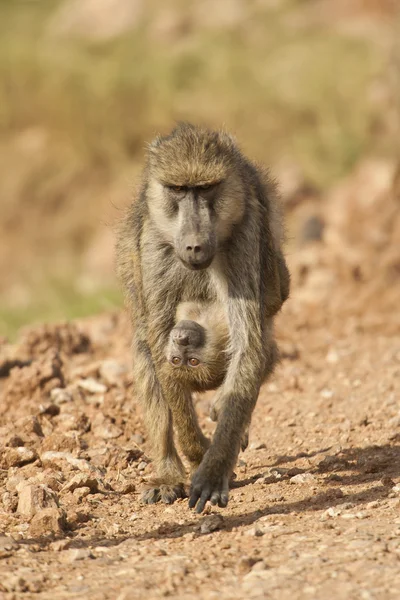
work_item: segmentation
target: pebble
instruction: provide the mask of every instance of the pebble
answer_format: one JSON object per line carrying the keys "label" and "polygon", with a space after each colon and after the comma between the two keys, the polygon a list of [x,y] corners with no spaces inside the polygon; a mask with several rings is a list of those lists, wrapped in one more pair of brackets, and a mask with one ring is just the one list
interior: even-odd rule
{"label": "pebble", "polygon": [[85,379],[81,379],[81,380],[77,382],[78,387],[93,394],[101,393],[105,393],[107,390],[107,386],[97,381],[93,378],[89,378]]}
{"label": "pebble", "polygon": [[100,375],[105,382],[110,386],[117,385],[120,383],[123,376],[128,370],[126,366],[122,364],[117,361],[109,359],[102,362],[99,368]]}
{"label": "pebble", "polygon": [[310,473],[300,473],[290,478],[290,483],[295,484],[311,484],[316,482],[316,477]]}
{"label": "pebble", "polygon": [[245,535],[249,536],[258,537],[262,537],[265,533],[264,529],[259,526],[256,526],[252,528],[247,530],[245,533]]}
{"label": "pebble", "polygon": [[57,508],[46,508],[34,514],[29,526],[29,534],[34,537],[38,537],[58,534],[64,531],[66,525],[65,512]]}
{"label": "pebble", "polygon": [[58,508],[58,499],[55,493],[51,489],[44,485],[30,485],[25,482],[21,482],[17,487],[18,495],[18,502],[17,511],[18,513],[28,517],[33,517],[38,512],[46,508]]}
{"label": "pebble", "polygon": [[200,532],[203,534],[208,534],[220,529],[224,521],[222,515],[218,514],[215,514],[204,517],[200,526]]}
{"label": "pebble", "polygon": [[73,491],[79,488],[88,488],[90,493],[97,493],[99,490],[99,480],[86,473],[78,473],[69,480],[63,487],[61,491]]}
{"label": "pebble", "polygon": [[11,537],[5,536],[1,535],[3,536],[0,536],[0,552],[8,551],[12,551],[17,549],[19,548],[19,544]]}
{"label": "pebble", "polygon": [[76,548],[74,549],[70,549],[65,551],[62,557],[64,562],[70,563],[82,560],[95,558],[89,549],[83,548]]}
{"label": "pebble", "polygon": [[0,462],[1,467],[7,469],[11,467],[20,467],[36,460],[37,456],[36,452],[28,448],[22,447],[18,447],[4,448],[2,453],[1,464]]}
{"label": "pebble", "polygon": [[73,401],[73,397],[72,393],[68,390],[63,388],[56,387],[51,390],[50,395],[52,401],[57,405],[68,403]]}

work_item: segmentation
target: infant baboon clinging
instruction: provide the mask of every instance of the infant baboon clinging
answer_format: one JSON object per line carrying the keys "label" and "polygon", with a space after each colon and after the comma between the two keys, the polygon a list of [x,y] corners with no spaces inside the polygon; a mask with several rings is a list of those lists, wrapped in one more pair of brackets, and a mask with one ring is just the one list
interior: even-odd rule
{"label": "infant baboon clinging", "polygon": [[229,332],[225,312],[220,304],[196,303],[184,302],[179,305],[176,316],[176,324],[170,333],[166,351],[166,357],[169,367],[169,374],[185,384],[189,382],[193,391],[203,391],[211,389],[215,389],[221,385],[226,373],[228,358],[228,347]]}
{"label": "infant baboon clinging", "polygon": [[[153,450],[157,475],[144,495],[145,502],[171,502],[184,495],[185,471],[173,441],[173,424],[177,431],[180,445],[194,472],[191,484],[189,506],[201,513],[207,501],[225,507],[228,501],[228,482],[237,458],[242,437],[249,424],[262,381],[273,370],[277,355],[272,320],[289,294],[289,275],[281,249],[282,235],[275,187],[267,175],[243,156],[230,135],[181,123],[167,136],[158,138],[150,145],[140,193],[130,207],[120,229],[117,245],[117,263],[133,322],[134,377],[137,396],[143,403],[144,415]],[[191,398],[192,391],[199,389],[199,381],[177,375],[181,369],[173,369],[166,359],[166,350],[179,306],[186,302],[208,303],[210,311],[216,306],[224,311],[229,336],[222,376],[210,375],[201,389],[219,386],[214,406],[214,416],[219,420],[211,443],[201,432]]]}

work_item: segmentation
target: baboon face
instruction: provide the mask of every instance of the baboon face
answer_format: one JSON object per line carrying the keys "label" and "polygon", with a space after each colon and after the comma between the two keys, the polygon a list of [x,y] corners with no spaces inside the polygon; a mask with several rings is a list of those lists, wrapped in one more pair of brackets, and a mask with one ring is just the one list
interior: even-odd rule
{"label": "baboon face", "polygon": [[147,191],[148,205],[152,220],[164,238],[174,249],[177,256],[186,267],[193,270],[205,269],[210,265],[220,245],[230,236],[233,226],[242,219],[244,212],[244,195],[243,184],[235,169],[235,157],[236,149],[231,139],[225,134],[196,129],[188,125],[180,125],[167,137],[157,139],[150,148],[149,165],[149,183]]}
{"label": "baboon face", "polygon": [[202,353],[205,343],[205,331],[203,327],[194,321],[180,321],[173,329],[170,334],[169,342],[167,350],[167,360],[176,368],[182,367],[195,368],[204,363]]}

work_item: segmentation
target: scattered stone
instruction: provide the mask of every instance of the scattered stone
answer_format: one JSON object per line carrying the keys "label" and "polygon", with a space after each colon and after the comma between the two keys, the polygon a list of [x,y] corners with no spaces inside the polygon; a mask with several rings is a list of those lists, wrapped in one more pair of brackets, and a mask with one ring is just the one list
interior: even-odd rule
{"label": "scattered stone", "polygon": [[334,394],[333,390],[325,388],[321,390],[320,394],[322,398],[327,399],[331,399],[334,395]]}
{"label": "scattered stone", "polygon": [[1,534],[0,539],[0,558],[2,555],[2,553],[7,552],[15,551],[19,548],[19,544],[11,537],[6,536]]}
{"label": "scattered stone", "polygon": [[213,514],[203,518],[202,522],[200,526],[200,532],[203,534],[208,534],[220,529],[224,521],[223,516],[219,514]]}
{"label": "scattered stone", "polygon": [[65,562],[70,563],[82,560],[89,559],[93,559],[94,557],[92,553],[89,549],[83,548],[76,548],[70,549],[65,551],[62,557]]}
{"label": "scattered stone", "polygon": [[72,454],[65,452],[47,451],[40,455],[41,460],[44,466],[61,468],[65,468],[66,464],[71,466],[74,469],[91,473],[97,477],[102,477],[102,472],[96,467],[90,464],[87,460],[75,458]]}
{"label": "scattered stone", "polygon": [[37,459],[37,455],[35,451],[31,449],[23,447],[18,447],[6,448],[3,450],[0,464],[0,468],[7,469],[11,467],[19,467],[26,464],[30,463]]}
{"label": "scattered stone", "polygon": [[17,509],[18,502],[18,498],[17,494],[10,492],[7,491],[2,494],[2,502],[4,510],[9,513],[14,513]]}
{"label": "scattered stone", "polygon": [[18,502],[17,511],[18,513],[28,517],[33,517],[38,512],[46,508],[58,508],[58,500],[56,494],[49,488],[43,485],[32,485],[22,482],[17,486],[18,494]]}
{"label": "scattered stone", "polygon": [[66,524],[65,513],[58,508],[50,507],[39,511],[33,517],[30,523],[29,530],[29,534],[34,537],[39,537],[59,534],[65,530]]}
{"label": "scattered stone", "polygon": [[79,488],[88,488],[90,493],[97,493],[99,490],[99,481],[95,478],[85,473],[78,473],[70,480],[64,485],[61,491],[68,491],[72,492]]}
{"label": "scattered stone", "polygon": [[97,381],[93,378],[88,378],[86,379],[82,379],[76,383],[79,387],[84,390],[93,394],[99,394],[107,392],[107,386]]}
{"label": "scattered stone", "polygon": [[262,537],[265,533],[264,529],[261,526],[257,525],[255,527],[248,529],[245,533],[245,535],[249,536],[258,537]]}
{"label": "scattered stone", "polygon": [[145,470],[147,466],[147,462],[143,461],[142,461],[137,465],[137,469],[140,471],[141,471]]}
{"label": "scattered stone", "polygon": [[73,394],[68,389],[64,388],[60,388],[56,387],[58,388],[53,388],[50,393],[50,397],[52,401],[55,405],[60,405],[74,401],[73,400]]}
{"label": "scattered stone", "polygon": [[122,494],[127,494],[135,492],[136,488],[135,484],[131,481],[124,481],[124,482],[117,484],[114,489],[119,493]]}
{"label": "scattered stone", "polygon": [[290,483],[295,484],[309,484],[316,483],[317,480],[316,480],[315,476],[310,473],[300,473],[290,478]]}
{"label": "scattered stone", "polygon": [[127,367],[117,361],[109,359],[102,362],[99,368],[99,373],[102,378],[108,386],[112,386],[121,384],[123,377],[128,371]]}
{"label": "scattered stone", "polygon": [[66,452],[71,452],[75,450],[80,449],[81,446],[79,438],[76,433],[74,434],[53,433],[45,437],[41,445],[41,452],[51,451]]}
{"label": "scattered stone", "polygon": [[239,575],[244,575],[250,572],[256,563],[260,561],[260,559],[245,556],[245,557],[240,558],[237,565],[237,571]]}
{"label": "scattered stone", "polygon": [[119,427],[111,423],[106,424],[102,425],[95,428],[94,433],[97,437],[104,439],[115,439],[121,436],[124,432]]}
{"label": "scattered stone", "polygon": [[91,491],[89,487],[81,487],[74,490],[73,494],[76,499],[78,504],[80,504],[84,498],[91,494]]}
{"label": "scattered stone", "polygon": [[249,447],[250,450],[258,450],[266,448],[266,444],[263,442],[257,441],[255,441],[251,443]]}

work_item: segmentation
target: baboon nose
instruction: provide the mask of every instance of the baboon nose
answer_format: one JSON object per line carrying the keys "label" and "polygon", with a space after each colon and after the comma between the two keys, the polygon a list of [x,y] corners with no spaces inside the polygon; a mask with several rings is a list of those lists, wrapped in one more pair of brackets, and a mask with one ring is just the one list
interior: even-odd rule
{"label": "baboon nose", "polygon": [[189,252],[193,252],[192,251],[196,254],[198,254],[202,251],[202,247],[199,245],[195,245],[194,247],[192,246],[186,246],[186,250]]}
{"label": "baboon nose", "polygon": [[176,337],[176,343],[182,346],[187,346],[189,342],[189,337],[186,335],[180,335]]}

